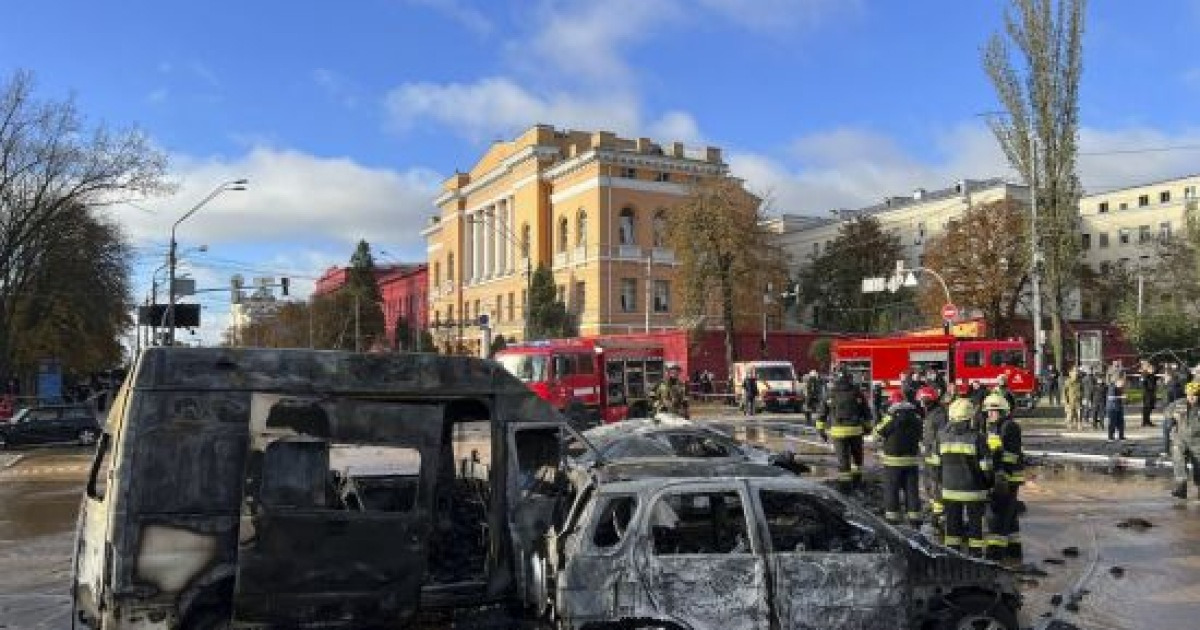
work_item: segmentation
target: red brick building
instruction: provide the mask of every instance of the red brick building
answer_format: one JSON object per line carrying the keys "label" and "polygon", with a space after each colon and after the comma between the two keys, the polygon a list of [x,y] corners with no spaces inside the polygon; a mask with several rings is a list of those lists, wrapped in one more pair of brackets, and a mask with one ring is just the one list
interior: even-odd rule
{"label": "red brick building", "polygon": [[[375,276],[383,302],[382,307],[385,321],[386,333],[390,347],[396,347],[396,322],[402,317],[409,323],[411,334],[416,335],[427,328],[428,300],[428,288],[427,265],[423,263],[405,263],[375,267]],[[348,276],[348,267],[331,267],[317,280],[312,297],[318,297],[336,291],[346,284]],[[402,344],[406,348],[415,348],[416,342],[415,337]]]}

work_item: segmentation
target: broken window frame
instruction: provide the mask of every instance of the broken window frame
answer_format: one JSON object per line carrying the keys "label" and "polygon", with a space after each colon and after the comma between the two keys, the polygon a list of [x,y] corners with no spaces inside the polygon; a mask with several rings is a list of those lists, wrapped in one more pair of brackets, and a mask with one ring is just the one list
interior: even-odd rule
{"label": "broken window frame", "polygon": [[[867,515],[857,511],[849,505],[801,489],[763,484],[754,488],[753,495],[755,518],[761,522],[764,541],[769,553],[841,555],[851,556],[858,555],[877,555],[894,553],[893,548],[885,529]],[[766,502],[763,498],[764,493],[797,495],[809,501],[821,511],[816,522],[826,528],[831,527],[834,519],[842,521],[849,530],[865,531],[871,536],[873,548],[854,549],[818,549],[790,550],[776,548],[776,537],[772,525],[772,515],[768,513]],[[793,505],[797,502],[795,497],[786,500],[786,504]]]}
{"label": "broken window frame", "polygon": [[[649,506],[641,517],[648,554],[657,558],[682,558],[700,556],[726,557],[733,556],[751,556],[760,554],[759,544],[755,539],[756,528],[750,523],[751,513],[748,500],[741,483],[736,485],[724,484],[705,484],[669,486],[656,493],[645,505]],[[718,520],[717,512],[712,511],[712,497],[719,495],[736,496],[742,517],[741,529],[740,533],[745,543],[745,549],[737,551],[736,546],[728,551],[714,551],[659,552],[654,522],[658,515],[658,506],[670,497],[682,495],[705,496],[709,501],[709,518],[714,521]],[[679,522],[683,521],[681,510],[670,508]],[[714,529],[719,524],[713,523]]]}
{"label": "broken window frame", "polygon": [[[587,532],[588,549],[598,555],[614,555],[622,550],[627,541],[636,537],[631,535],[636,527],[639,520],[639,509],[642,503],[636,493],[621,493],[603,494],[597,497],[592,512],[595,516],[591,520],[591,524]],[[610,524],[613,514],[609,511],[620,502],[631,502],[623,532],[614,532],[618,537],[616,541],[607,545],[600,544],[597,539],[603,528]]]}

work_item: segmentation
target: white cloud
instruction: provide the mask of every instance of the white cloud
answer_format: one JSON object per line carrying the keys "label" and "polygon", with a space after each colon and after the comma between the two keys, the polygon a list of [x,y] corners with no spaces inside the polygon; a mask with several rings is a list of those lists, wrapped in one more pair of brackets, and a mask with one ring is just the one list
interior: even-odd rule
{"label": "white cloud", "polygon": [[1111,130],[1084,128],[1080,135],[1080,154],[1078,161],[1080,175],[1086,190],[1091,193],[1200,172],[1200,127],[1173,132],[1144,127]]}
{"label": "white cloud", "polygon": [[451,19],[475,34],[483,36],[488,35],[494,30],[494,25],[483,13],[458,0],[408,0],[409,4],[433,9]]}
{"label": "white cloud", "polygon": [[701,4],[723,17],[755,32],[784,33],[820,25],[835,16],[860,12],[863,8],[863,0],[701,0]]}
{"label": "white cloud", "polygon": [[312,76],[314,83],[332,99],[348,108],[354,108],[358,103],[357,88],[346,78],[340,74],[326,68],[318,68],[313,71]]}
{"label": "white cloud", "polygon": [[664,142],[677,141],[697,145],[704,143],[704,137],[695,118],[689,113],[681,111],[669,111],[649,126],[651,136]]}
{"label": "white cloud", "polygon": [[222,182],[243,178],[249,179],[248,191],[228,191],[214,198],[178,228],[190,243],[256,243],[268,248],[277,244],[318,241],[351,246],[362,237],[396,251],[417,254],[423,253],[424,242],[418,231],[433,212],[432,201],[442,177],[428,169],[416,168],[401,172],[369,168],[344,158],[317,157],[294,151],[259,147],[236,159],[175,157],[175,177],[182,185],[173,197],[141,202],[150,213],[124,209],[118,215],[136,244],[163,243],[169,235],[171,224]]}

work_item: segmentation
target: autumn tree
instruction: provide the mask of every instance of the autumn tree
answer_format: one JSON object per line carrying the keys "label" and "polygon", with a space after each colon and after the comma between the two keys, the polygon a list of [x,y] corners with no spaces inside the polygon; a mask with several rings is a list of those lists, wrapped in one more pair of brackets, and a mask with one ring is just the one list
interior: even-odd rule
{"label": "autumn tree", "polygon": [[892,276],[897,260],[904,258],[899,236],[885,232],[878,218],[871,215],[862,215],[845,222],[839,227],[838,234],[822,254],[812,259],[800,272],[800,299],[814,310],[814,325],[824,330],[863,332],[895,330],[902,326],[904,312],[912,310],[911,290],[903,289],[896,293],[863,293],[862,282],[865,278]]}
{"label": "autumn tree", "polygon": [[724,331],[727,364],[737,361],[734,339],[735,330],[756,328],[764,308],[764,292],[768,282],[781,289],[786,282],[786,272],[783,258],[771,235],[763,226],[762,200],[745,189],[740,179],[721,177],[697,183],[686,200],[673,208],[666,216],[665,235],[677,258],[676,280],[683,286],[684,321],[703,322],[713,310]]}
{"label": "autumn tree", "polygon": [[[962,311],[981,310],[994,336],[1009,336],[1013,329],[1012,324],[1029,280],[1029,248],[1027,238],[1027,206],[1015,200],[1007,199],[969,208],[961,217],[950,222],[946,231],[931,239],[926,247],[923,266],[941,274],[945,280],[953,301]],[[940,283],[931,282],[925,284],[918,297],[920,309],[930,323],[941,324],[941,309],[947,298]]]}
{"label": "autumn tree", "polygon": [[983,65],[1008,116],[992,118],[991,127],[1010,164],[1031,184],[1037,199],[1035,233],[1042,259],[1039,266],[1051,319],[1050,341],[1056,367],[1061,373],[1064,359],[1063,322],[1079,268],[1078,205],[1082,190],[1076,171],[1079,112],[1079,84],[1082,71],[1082,40],[1086,0],[1011,0],[1005,15],[1005,35],[994,34],[983,51]]}
{"label": "autumn tree", "polygon": [[[117,277],[86,290],[89,295],[108,287],[119,291],[111,297],[128,305],[128,251],[115,227],[93,214],[97,207],[165,191],[166,158],[140,132],[87,125],[72,101],[39,100],[34,94],[33,75],[20,71],[0,84],[0,377],[12,372],[14,360],[27,362],[39,359],[32,354],[65,352],[64,356],[85,366],[112,355],[117,341],[107,339],[116,321],[103,314],[111,311],[86,300],[68,299],[58,290],[52,303],[32,304],[30,298],[68,285],[81,290],[77,278],[67,277],[87,262],[68,257],[99,253],[106,259],[97,263],[107,272],[126,276],[123,285]],[[44,338],[38,347],[25,346],[32,323],[60,341]],[[62,331],[79,325],[71,344],[63,345]],[[105,238],[102,244],[87,243],[87,235]],[[98,253],[92,245],[116,246]],[[87,347],[87,355],[75,355],[72,351]],[[67,257],[54,252],[70,252]]]}

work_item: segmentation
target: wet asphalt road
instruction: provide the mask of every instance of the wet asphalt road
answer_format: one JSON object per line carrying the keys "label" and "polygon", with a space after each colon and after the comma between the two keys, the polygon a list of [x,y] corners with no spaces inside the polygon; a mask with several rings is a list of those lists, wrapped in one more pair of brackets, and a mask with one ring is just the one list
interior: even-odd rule
{"label": "wet asphalt road", "polygon": [[[1030,577],[1025,589],[1027,625],[1039,620],[1044,613],[1056,611],[1061,619],[1089,629],[1188,629],[1200,625],[1200,501],[1178,502],[1167,497],[1168,479],[1131,474],[1115,476],[1085,470],[1060,468],[1031,471],[1031,480],[1021,493],[1030,508],[1023,521],[1027,562],[1047,572],[1045,577]],[[90,456],[78,449],[28,451],[16,465],[0,470],[0,630],[55,630],[69,627],[69,594],[71,551],[77,510]],[[740,438],[775,446],[786,440],[795,448],[804,444],[785,437],[789,430],[741,430]],[[1076,614],[1051,605],[1051,596],[1061,593],[1067,602],[1076,587],[1085,591]],[[1118,523],[1134,516],[1154,524],[1147,530],[1118,527]],[[1064,557],[1062,549],[1072,546],[1080,548],[1078,557]],[[1119,578],[1109,571],[1115,565],[1124,570]],[[0,468],[8,463],[8,454],[0,456]]]}

